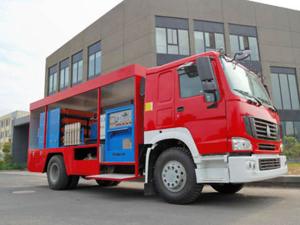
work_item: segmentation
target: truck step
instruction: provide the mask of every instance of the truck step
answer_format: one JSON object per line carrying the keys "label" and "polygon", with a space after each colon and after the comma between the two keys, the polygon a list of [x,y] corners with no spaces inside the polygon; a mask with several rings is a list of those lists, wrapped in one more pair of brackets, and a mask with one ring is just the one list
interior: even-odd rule
{"label": "truck step", "polygon": [[91,175],[84,178],[88,179],[103,180],[120,181],[132,180],[140,178],[140,176],[136,176],[135,174],[119,174],[113,173],[111,174],[105,174]]}

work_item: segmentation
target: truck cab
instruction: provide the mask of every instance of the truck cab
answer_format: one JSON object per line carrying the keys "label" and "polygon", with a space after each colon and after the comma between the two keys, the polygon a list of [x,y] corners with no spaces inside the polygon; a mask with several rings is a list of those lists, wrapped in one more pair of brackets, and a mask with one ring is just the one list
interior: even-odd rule
{"label": "truck cab", "polygon": [[[157,154],[161,157],[160,148],[176,145],[183,149],[189,149],[188,154],[193,159],[196,183],[205,184],[210,184],[217,190],[221,192],[234,192],[240,189],[244,183],[273,178],[287,172],[286,157],[281,155],[282,145],[279,116],[264,86],[257,75],[235,61],[218,52],[209,52],[181,60],[156,68],[150,69],[146,78],[145,119],[145,143],[152,146],[149,151],[149,156]],[[162,171],[166,170],[166,177],[172,178],[163,180],[160,191],[167,197],[168,192],[164,192],[164,187],[171,192],[177,189],[180,185],[181,176],[174,173],[165,166],[161,166]],[[156,165],[148,165],[155,168],[152,175],[148,169],[146,182],[151,182],[155,175]],[[175,167],[182,165],[174,163]],[[173,180],[174,176],[179,178]],[[168,165],[169,161],[164,164]]]}

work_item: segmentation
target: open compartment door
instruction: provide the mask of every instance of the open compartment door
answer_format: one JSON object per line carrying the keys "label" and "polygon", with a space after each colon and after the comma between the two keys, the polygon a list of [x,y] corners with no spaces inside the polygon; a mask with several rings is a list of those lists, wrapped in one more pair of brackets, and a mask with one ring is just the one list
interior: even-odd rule
{"label": "open compartment door", "polygon": [[[113,178],[117,174],[130,174],[131,178],[139,176],[138,168],[139,160],[139,144],[143,143],[143,97],[141,94],[142,78],[134,76],[133,77],[118,81],[101,87],[100,108],[101,116],[102,116],[100,125],[101,129],[100,134],[101,139],[100,164],[100,175],[90,179],[109,179],[109,174],[114,174]],[[128,175],[120,177],[128,178]]]}

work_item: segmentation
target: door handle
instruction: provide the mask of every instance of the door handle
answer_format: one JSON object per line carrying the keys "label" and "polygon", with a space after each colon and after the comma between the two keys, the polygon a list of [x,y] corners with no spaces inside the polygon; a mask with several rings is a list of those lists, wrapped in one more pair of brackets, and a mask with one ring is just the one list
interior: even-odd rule
{"label": "door handle", "polygon": [[183,112],[184,111],[184,107],[182,106],[178,107],[177,108],[177,112]]}

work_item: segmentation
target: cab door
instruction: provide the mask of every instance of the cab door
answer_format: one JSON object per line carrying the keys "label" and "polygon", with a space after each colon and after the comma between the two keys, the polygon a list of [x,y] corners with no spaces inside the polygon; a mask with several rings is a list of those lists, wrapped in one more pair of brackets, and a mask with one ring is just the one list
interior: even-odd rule
{"label": "cab door", "polygon": [[[203,155],[210,154],[219,154],[227,152],[227,129],[225,105],[225,101],[224,96],[221,95],[218,88],[215,96],[217,99],[216,103],[212,101],[214,96],[208,93],[205,93],[203,88],[204,84],[202,79],[197,71],[191,75],[181,68],[177,68],[176,73],[176,87],[177,85],[175,96],[175,122],[177,127],[184,127],[189,130],[194,140],[199,152]],[[216,77],[209,82],[215,82],[217,88],[218,87]],[[213,64],[212,68],[215,73],[217,71]]]}

